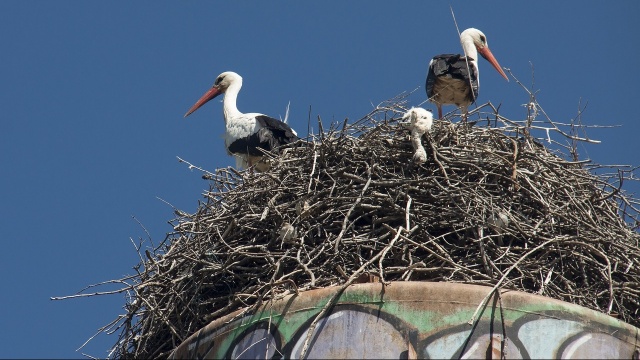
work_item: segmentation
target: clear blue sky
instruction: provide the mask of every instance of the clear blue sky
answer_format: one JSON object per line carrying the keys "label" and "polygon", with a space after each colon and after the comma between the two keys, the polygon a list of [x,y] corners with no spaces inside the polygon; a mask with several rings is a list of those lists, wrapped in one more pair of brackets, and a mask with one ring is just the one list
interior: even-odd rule
{"label": "clear blue sky", "polygon": [[[564,1],[429,2],[425,1],[240,2],[162,1],[150,2],[0,1],[0,119],[0,216],[3,244],[0,259],[2,275],[0,357],[83,357],[76,349],[101,326],[123,312],[124,295],[51,302],[48,297],[73,294],[87,285],[132,274],[138,259],[130,239],[147,238],[144,230],[132,217],[139,219],[157,244],[171,229],[172,209],[158,198],[191,213],[209,184],[176,160],[176,155],[210,170],[235,164],[225,153],[220,135],[224,132],[221,103],[212,101],[185,120],[181,116],[210,87],[217,74],[231,69],[245,77],[238,104],[241,111],[283,116],[287,102],[291,102],[290,124],[305,136],[309,110],[326,121],[359,118],[377,104],[402,92],[421,87],[410,99],[412,106],[425,100],[424,85],[428,61],[435,54],[461,52],[448,5],[453,5],[460,28],[477,27],[485,32],[494,55],[528,86],[531,82],[531,62],[535,67],[535,85],[540,103],[553,120],[567,122],[576,115],[580,103],[589,103],[581,121],[591,125],[618,125],[622,127],[589,130],[590,137],[603,141],[601,145],[580,147],[580,155],[600,163],[640,165],[640,120],[637,113],[640,81],[637,19],[640,14],[640,1]],[[480,101],[502,104],[501,114],[513,119],[523,119],[528,95],[514,82],[506,82],[482,59]],[[117,337],[101,335],[82,351],[103,358]],[[640,185],[630,183],[627,189],[640,195]]]}

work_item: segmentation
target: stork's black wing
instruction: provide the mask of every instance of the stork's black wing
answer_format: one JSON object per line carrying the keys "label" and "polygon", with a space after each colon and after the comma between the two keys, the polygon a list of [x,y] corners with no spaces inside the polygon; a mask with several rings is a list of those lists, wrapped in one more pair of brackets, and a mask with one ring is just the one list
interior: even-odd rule
{"label": "stork's black wing", "polygon": [[436,56],[431,60],[425,86],[428,98],[432,98],[434,95],[433,88],[438,77],[448,77],[462,80],[470,84],[473,91],[473,100],[474,102],[478,95],[477,69],[472,63],[466,61],[467,58],[459,54],[442,54]]}
{"label": "stork's black wing", "polygon": [[253,156],[260,156],[264,154],[258,149],[263,149],[267,151],[271,151],[277,147],[291,143],[298,139],[297,135],[291,127],[282,121],[264,115],[255,117],[261,128],[255,133],[249,136],[235,140],[228,147],[228,151],[233,154],[247,154]]}

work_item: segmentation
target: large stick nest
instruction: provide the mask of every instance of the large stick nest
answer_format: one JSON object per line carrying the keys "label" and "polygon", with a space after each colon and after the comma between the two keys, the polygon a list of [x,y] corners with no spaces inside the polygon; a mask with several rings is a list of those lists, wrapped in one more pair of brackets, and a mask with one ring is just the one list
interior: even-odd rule
{"label": "large stick nest", "polygon": [[621,170],[612,175],[595,175],[594,165],[587,161],[578,161],[544,146],[530,134],[532,121],[512,122],[493,112],[475,125],[438,120],[422,141],[429,155],[426,164],[414,165],[408,131],[399,120],[406,109],[401,97],[382,104],[358,122],[337,124],[307,142],[301,141],[271,158],[271,169],[265,173],[239,172],[229,168],[206,174],[212,184],[195,214],[181,213],[173,223],[175,229],[160,246],[142,256],[128,291],[132,294],[125,315],[110,325],[121,332],[112,356],[144,358],[165,357],[188,336],[218,317],[296,292],[348,283],[363,274],[385,281],[444,281],[492,286],[535,293],[598,310],[639,327],[640,289],[639,244],[637,200],[627,197],[619,186],[625,172]]}

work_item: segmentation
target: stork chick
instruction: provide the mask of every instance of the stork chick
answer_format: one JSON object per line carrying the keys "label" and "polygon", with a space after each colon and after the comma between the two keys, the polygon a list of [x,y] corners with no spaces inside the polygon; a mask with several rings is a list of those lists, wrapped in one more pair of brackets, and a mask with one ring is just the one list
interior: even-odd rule
{"label": "stork chick", "polygon": [[415,152],[413,156],[413,161],[418,164],[426,163],[427,159],[427,155],[421,141],[422,136],[431,129],[433,122],[433,116],[431,112],[422,108],[413,107],[405,113],[402,118],[405,121],[410,121],[409,127],[411,132],[411,141]]}

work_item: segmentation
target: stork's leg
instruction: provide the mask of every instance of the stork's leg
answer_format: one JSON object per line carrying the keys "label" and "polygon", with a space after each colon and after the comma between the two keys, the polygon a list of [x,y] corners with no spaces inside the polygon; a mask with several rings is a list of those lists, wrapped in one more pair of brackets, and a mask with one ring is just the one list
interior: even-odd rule
{"label": "stork's leg", "polygon": [[254,167],[254,163],[251,158],[252,157],[248,157],[247,159],[248,167],[249,165],[250,174],[254,174],[256,171]]}
{"label": "stork's leg", "polygon": [[248,168],[248,163],[246,159],[242,156],[236,155],[234,155],[236,164],[236,169],[238,170],[242,170]]}
{"label": "stork's leg", "polygon": [[461,105],[460,107],[461,111],[461,115],[462,121],[466,123],[467,122],[468,112],[468,105]]}

